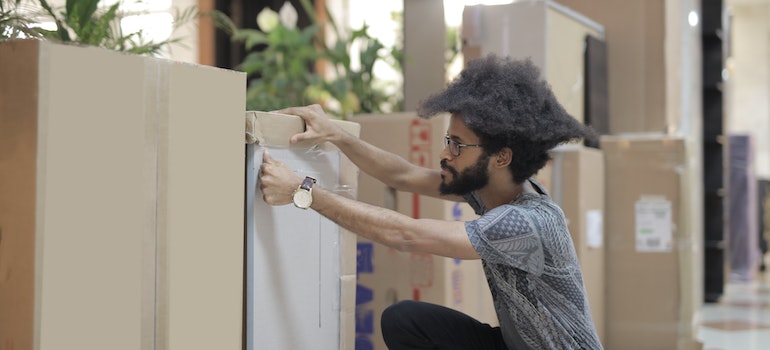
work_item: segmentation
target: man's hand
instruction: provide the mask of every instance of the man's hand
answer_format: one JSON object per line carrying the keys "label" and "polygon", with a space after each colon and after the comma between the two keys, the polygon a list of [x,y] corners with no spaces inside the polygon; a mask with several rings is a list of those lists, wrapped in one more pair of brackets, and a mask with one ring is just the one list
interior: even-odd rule
{"label": "man's hand", "polygon": [[303,180],[287,166],[281,162],[273,159],[270,157],[266,148],[263,155],[263,162],[260,168],[259,182],[264,201],[271,206],[283,205],[292,203],[292,193],[298,188]]}
{"label": "man's hand", "polygon": [[293,135],[290,139],[290,143],[294,144],[301,141],[309,141],[318,144],[328,141],[333,142],[340,139],[344,131],[336,125],[331,122],[321,106],[317,104],[301,107],[292,107],[279,110],[273,112],[298,116],[302,118],[306,125],[306,131]]}

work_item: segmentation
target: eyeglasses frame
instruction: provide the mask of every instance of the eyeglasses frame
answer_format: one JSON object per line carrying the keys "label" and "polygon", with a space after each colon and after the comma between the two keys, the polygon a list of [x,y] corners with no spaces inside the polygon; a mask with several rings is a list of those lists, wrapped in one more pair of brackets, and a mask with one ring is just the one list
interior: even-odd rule
{"label": "eyeglasses frame", "polygon": [[[446,137],[445,135],[445,143],[444,141],[445,147],[449,147],[449,153],[454,157],[459,157],[461,153],[462,148],[465,147],[483,147],[483,145],[481,144],[466,144],[460,143],[455,140],[451,138],[447,135]],[[456,155],[453,151],[453,147],[453,146],[449,145],[452,144],[456,145],[454,146],[457,150],[457,154]]]}

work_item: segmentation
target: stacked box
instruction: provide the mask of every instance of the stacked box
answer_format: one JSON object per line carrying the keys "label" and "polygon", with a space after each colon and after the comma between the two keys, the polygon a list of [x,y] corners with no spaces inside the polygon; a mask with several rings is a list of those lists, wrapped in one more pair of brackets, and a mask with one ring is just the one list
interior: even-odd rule
{"label": "stacked box", "polygon": [[[546,0],[533,0],[531,1],[518,1],[507,4],[466,6],[463,13],[462,37],[463,45],[462,52],[466,61],[492,54],[519,59],[530,59],[542,72],[543,77],[549,84],[555,95],[567,112],[581,122],[590,118],[584,117],[586,89],[586,37],[591,37],[603,42],[604,36],[604,27],[581,14],[552,1]],[[519,36],[515,33],[528,33]]]}
{"label": "stacked box", "polygon": [[30,40],[0,42],[0,279],[0,348],[14,349],[240,349],[242,324],[243,208],[244,176],[243,115],[245,74],[236,72],[137,56],[90,47],[77,47]]}
{"label": "stacked box", "polygon": [[683,43],[689,36],[690,29],[681,25],[682,13],[687,3],[661,0],[638,1],[634,0],[558,0],[560,4],[588,16],[603,26],[606,32],[606,65],[608,119],[609,134],[671,130],[689,130],[689,126],[681,124],[685,120],[691,120],[680,113],[682,106],[700,106],[700,97],[687,98],[687,95],[700,96],[699,92],[690,90],[691,81],[681,77],[701,75],[699,68],[672,68],[678,66],[677,62],[686,62],[690,60],[689,51]]}
{"label": "stacked box", "polygon": [[[380,316],[386,307],[400,300],[420,300],[453,308],[492,325],[498,324],[489,289],[479,260],[459,260],[418,253],[405,253],[359,237],[358,242],[356,321],[356,349],[386,349],[381,335]],[[449,114],[426,120],[418,118],[414,112],[383,115],[359,115],[351,119],[361,125],[361,139],[400,156],[416,164],[432,168],[439,168],[439,154],[444,148],[443,141],[449,122]],[[397,191],[361,172],[358,189],[359,200],[375,205],[391,209],[412,217],[469,221],[477,217],[467,203],[459,203]]]}
{"label": "stacked box", "polygon": [[[294,205],[271,206],[264,203],[257,181],[257,176],[264,152],[268,149],[271,157],[291,167],[300,177],[311,176],[317,180],[317,185],[350,198],[355,198],[358,172],[354,164],[330,143],[315,145],[307,141],[289,145],[290,136],[305,131],[305,126],[300,117],[273,113],[249,111],[247,115],[249,133],[256,142],[247,146],[247,181],[246,228],[246,349],[354,349],[355,263],[355,236],[314,211],[298,209]],[[359,124],[334,119],[334,122],[351,134],[359,135]]]}
{"label": "stacked box", "polygon": [[[403,5],[403,55],[410,58],[403,61],[403,110],[415,110],[421,101],[446,86],[446,70],[444,65],[434,63],[445,59],[446,51],[446,27],[443,0],[404,0]],[[432,28],[426,31],[425,28]]]}
{"label": "stacked box", "polygon": [[605,155],[606,201],[606,321],[606,348],[611,349],[697,349],[696,335],[697,313],[702,299],[702,234],[692,228],[691,222],[693,207],[690,182],[691,169],[685,140],[680,137],[661,135],[602,136],[601,147]]}

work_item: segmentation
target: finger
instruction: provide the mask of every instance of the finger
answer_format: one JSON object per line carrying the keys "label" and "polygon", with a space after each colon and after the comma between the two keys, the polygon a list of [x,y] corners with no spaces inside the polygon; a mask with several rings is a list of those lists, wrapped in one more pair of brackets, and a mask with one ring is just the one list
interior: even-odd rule
{"label": "finger", "polygon": [[306,139],[307,139],[307,132],[303,132],[303,133],[294,134],[290,139],[290,144],[294,144],[298,142],[300,142]]}
{"label": "finger", "polygon": [[306,116],[308,107],[304,106],[305,107],[292,107],[284,108],[279,110],[271,111],[275,113],[294,115],[303,118]]}
{"label": "finger", "polygon": [[266,163],[272,163],[273,160],[272,159],[270,156],[267,148],[265,148],[263,155],[263,162]]}
{"label": "finger", "polygon": [[283,163],[276,159],[271,156],[267,150],[266,148],[263,154],[263,167],[264,165],[277,166],[283,166]]}

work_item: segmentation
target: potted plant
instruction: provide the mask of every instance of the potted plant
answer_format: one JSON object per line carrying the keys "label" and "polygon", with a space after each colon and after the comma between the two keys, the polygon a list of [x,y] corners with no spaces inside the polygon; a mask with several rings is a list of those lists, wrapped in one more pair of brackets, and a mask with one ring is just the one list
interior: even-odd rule
{"label": "potted plant", "polygon": [[[343,119],[356,113],[372,113],[389,112],[400,108],[400,96],[387,93],[385,87],[379,86],[373,73],[375,63],[381,62],[393,65],[399,68],[402,57],[401,51],[397,49],[387,50],[379,40],[371,36],[366,25],[349,33],[342,33],[331,15],[324,21],[320,21],[309,0],[301,0],[302,8],[311,18],[311,25],[304,28],[297,28],[297,11],[289,2],[285,2],[278,13],[267,7],[256,16],[259,29],[239,28],[224,14],[215,12],[213,16],[218,27],[226,31],[234,41],[243,43],[249,53],[237,68],[249,74],[250,78],[247,91],[247,110],[271,110],[292,106],[320,103],[332,114]],[[321,34],[325,24],[333,30],[334,42],[329,45]],[[315,69],[318,62],[322,62],[325,72],[320,72]],[[360,63],[359,67],[353,67],[353,54]],[[354,44],[361,49],[354,52],[352,48]]]}
{"label": "potted plant", "polygon": [[[119,22],[126,14],[120,11],[121,1],[106,7],[99,6],[101,0],[67,0],[62,8],[53,7],[47,0],[24,1],[20,0],[0,0],[0,39],[37,38],[65,43],[95,46],[113,50],[138,54],[157,56],[170,44],[180,41],[182,38],[172,38],[160,41],[148,40],[143,31],[124,33]],[[192,7],[176,14],[174,21],[175,29],[199,15],[196,8]],[[53,31],[40,27],[37,23],[51,21],[57,25]],[[22,3],[27,5],[22,8]]]}
{"label": "potted plant", "polygon": [[37,37],[39,33],[32,27],[32,22],[30,18],[24,14],[21,8],[22,0],[0,0],[0,40],[30,37]]}

